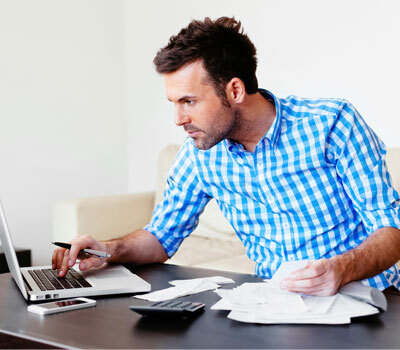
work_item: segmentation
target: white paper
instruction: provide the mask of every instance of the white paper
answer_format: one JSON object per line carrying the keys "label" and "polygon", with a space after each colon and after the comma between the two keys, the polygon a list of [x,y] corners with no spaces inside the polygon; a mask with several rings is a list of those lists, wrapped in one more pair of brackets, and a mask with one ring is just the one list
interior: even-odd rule
{"label": "white paper", "polygon": [[[282,290],[276,285],[269,283],[246,283],[231,290],[227,289],[214,290],[222,299],[210,308],[214,310],[230,310],[228,318],[238,321],[245,322],[265,324],[286,324],[290,323],[295,324],[347,324],[351,322],[351,318],[375,314],[379,312],[377,308],[364,301],[345,295],[339,293],[333,296],[322,297],[318,296],[303,295]],[[353,287],[353,292],[358,289]]]}
{"label": "white paper", "polygon": [[308,260],[299,260],[295,261],[284,261],[280,266],[273,276],[269,281],[269,283],[274,285],[279,286],[282,280],[282,279],[289,278],[290,274],[293,272],[303,268],[308,264]]}
{"label": "white paper", "polygon": [[175,286],[179,284],[193,283],[197,281],[207,281],[212,282],[218,284],[224,284],[235,283],[235,281],[229,278],[224,277],[220,276],[215,276],[211,277],[199,278],[193,279],[175,280],[168,282],[172,285],[176,285]]}
{"label": "white paper", "polygon": [[340,291],[341,294],[347,295],[378,307],[384,311],[388,310],[387,309],[387,301],[385,295],[380,291],[375,288],[365,285],[359,281],[357,282],[352,282],[342,287]]}
{"label": "white paper", "polygon": [[[291,314],[305,312],[307,308],[304,302],[299,294],[293,293],[285,292],[274,286],[266,283],[247,283],[231,290],[224,289],[214,291],[224,300],[228,302],[222,305],[226,308],[229,304],[232,310],[263,310],[263,312],[274,314]],[[213,305],[213,308],[222,307]]]}
{"label": "white paper", "polygon": [[271,314],[260,308],[259,309],[243,310],[234,310],[229,313],[228,318],[243,322],[248,322],[266,324],[286,324],[290,323],[301,324],[347,324],[351,322],[351,318],[354,317],[364,316],[378,313],[379,311],[374,307],[366,303],[354,299],[350,297],[338,294],[328,312],[321,314],[316,314],[309,311],[299,314]]}
{"label": "white paper", "polygon": [[314,314],[323,314],[327,313],[335,301],[337,297],[337,293],[336,295],[330,296],[318,296],[302,295],[302,298],[306,305],[309,311]]}
{"label": "white paper", "polygon": [[351,320],[350,317],[343,316],[333,317],[328,318],[325,316],[314,316],[313,318],[303,319],[296,319],[295,321],[291,319],[279,319],[281,320],[264,318],[262,319],[257,319],[249,313],[241,311],[231,311],[227,317],[233,320],[249,323],[270,324],[294,324],[292,323],[301,324],[349,324]]}
{"label": "white paper", "polygon": [[164,301],[169,300],[188,295],[199,293],[204,291],[211,290],[219,288],[219,284],[212,281],[220,281],[220,283],[234,283],[234,281],[230,279],[223,278],[223,277],[216,276],[214,277],[201,278],[182,280],[176,280],[168,282],[175,285],[172,287],[168,288],[141,295],[135,295],[134,298],[152,301],[155,302],[160,301]]}
{"label": "white paper", "polygon": [[340,315],[346,315],[350,317],[357,317],[371,315],[379,313],[379,310],[375,307],[365,302],[363,302],[353,298],[339,293],[336,300],[327,314]]}
{"label": "white paper", "polygon": [[264,285],[257,285],[253,290],[252,294],[260,298],[264,299],[264,303],[261,306],[262,309],[267,310],[271,313],[288,314],[294,314],[301,313],[307,311],[307,307],[302,298],[300,294],[283,291],[280,288],[270,284],[265,283]]}
{"label": "white paper", "polygon": [[226,299],[220,299],[219,301],[210,307],[210,309],[215,310],[234,310],[234,304],[233,304]]}

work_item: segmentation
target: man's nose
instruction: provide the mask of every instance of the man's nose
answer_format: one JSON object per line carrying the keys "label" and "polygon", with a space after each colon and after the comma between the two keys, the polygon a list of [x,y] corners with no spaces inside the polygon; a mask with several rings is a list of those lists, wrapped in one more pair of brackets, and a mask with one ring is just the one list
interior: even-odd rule
{"label": "man's nose", "polygon": [[175,110],[175,124],[178,126],[182,126],[190,123],[190,118],[181,107],[176,107]]}

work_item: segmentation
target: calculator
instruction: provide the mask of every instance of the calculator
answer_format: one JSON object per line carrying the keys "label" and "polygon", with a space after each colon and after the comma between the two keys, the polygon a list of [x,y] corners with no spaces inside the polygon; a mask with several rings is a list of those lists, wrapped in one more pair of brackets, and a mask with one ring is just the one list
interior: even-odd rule
{"label": "calculator", "polygon": [[131,305],[130,308],[131,310],[144,316],[151,317],[170,317],[191,318],[198,315],[204,311],[205,304],[199,302],[187,301],[182,301],[170,300],[168,301],[156,302],[149,305]]}

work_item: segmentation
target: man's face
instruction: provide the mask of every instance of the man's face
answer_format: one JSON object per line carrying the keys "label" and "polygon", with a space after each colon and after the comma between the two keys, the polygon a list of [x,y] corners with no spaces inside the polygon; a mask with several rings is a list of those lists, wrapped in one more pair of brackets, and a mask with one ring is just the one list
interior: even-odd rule
{"label": "man's face", "polygon": [[177,126],[183,126],[185,130],[194,141],[195,146],[200,149],[209,149],[230,135],[235,126],[240,113],[222,103],[221,98],[217,96],[213,87],[207,79],[207,73],[201,61],[197,61],[186,65],[180,69],[172,73],[163,74],[166,88],[166,93],[169,100],[174,103],[175,109],[175,122]]}

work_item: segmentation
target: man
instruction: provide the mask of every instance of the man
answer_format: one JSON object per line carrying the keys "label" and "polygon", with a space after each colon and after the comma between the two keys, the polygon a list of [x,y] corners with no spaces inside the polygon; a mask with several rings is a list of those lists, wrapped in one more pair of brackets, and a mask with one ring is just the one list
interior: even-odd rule
{"label": "man", "polygon": [[[287,290],[317,295],[330,295],[336,293],[341,286],[351,281],[364,279],[373,286],[383,289],[393,285],[400,288],[400,273],[394,262],[400,259],[400,245],[399,194],[393,189],[384,158],[386,152],[383,144],[349,102],[337,99],[304,99],[293,96],[280,100],[270,92],[258,88],[256,76],[256,49],[235,19],[222,17],[216,20],[193,21],[177,35],[170,38],[168,45],[160,50],[154,60],[157,71],[164,76],[167,97],[175,105],[175,123],[185,129],[189,136],[180,151],[169,173],[164,198],[154,211],[152,221],[143,229],[114,240],[99,242],[89,236],[81,236],[73,239],[71,250],[57,249],[52,256],[53,268],[58,268],[60,277],[74,264],[80,249],[89,248],[107,251],[113,255],[108,262],[127,262],[139,264],[164,261],[175,253],[181,243],[196,227],[199,216],[210,199],[214,197],[246,248],[248,256],[256,262],[256,271],[259,276],[271,277],[283,261],[306,259],[310,261],[305,268],[297,271],[280,285]],[[79,265],[82,270],[103,264],[107,259],[84,258]]]}

